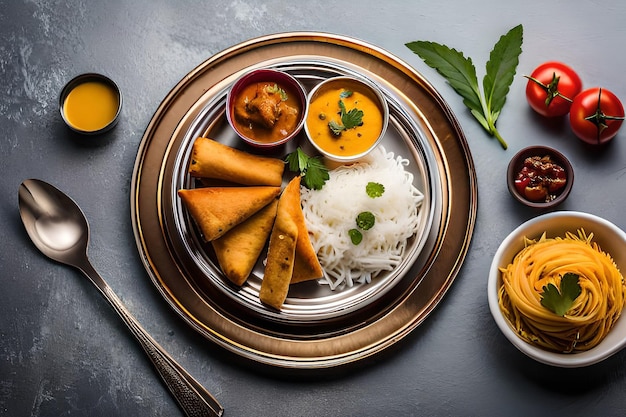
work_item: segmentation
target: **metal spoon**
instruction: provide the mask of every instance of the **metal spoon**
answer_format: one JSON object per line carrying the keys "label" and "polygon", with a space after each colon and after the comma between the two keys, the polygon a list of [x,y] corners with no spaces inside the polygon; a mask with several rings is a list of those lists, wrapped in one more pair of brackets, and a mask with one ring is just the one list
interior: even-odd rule
{"label": "metal spoon", "polygon": [[50,258],[61,263],[75,267],[91,280],[120,316],[147,354],[165,383],[187,416],[222,416],[224,409],[212,395],[174,360],[145,330],[130,313],[108,285],[92,266],[88,258],[89,226],[83,212],[71,198],[53,186],[40,180],[30,179],[24,181],[19,188],[19,211],[28,235],[40,251]]}

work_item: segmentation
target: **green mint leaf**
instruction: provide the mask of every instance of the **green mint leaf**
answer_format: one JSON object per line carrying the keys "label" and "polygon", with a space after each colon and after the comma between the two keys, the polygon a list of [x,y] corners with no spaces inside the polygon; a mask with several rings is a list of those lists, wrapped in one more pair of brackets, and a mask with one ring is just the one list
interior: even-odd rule
{"label": "green mint leaf", "polygon": [[362,212],[357,215],[356,219],[356,223],[359,228],[363,230],[368,230],[372,228],[374,226],[375,222],[375,218],[374,214],[368,211],[364,212]]}
{"label": "green mint leaf", "polygon": [[490,128],[486,118],[485,117],[482,112],[483,111],[478,111],[473,109],[472,108],[471,113],[478,121],[483,127],[488,132]]}
{"label": "green mint leaf", "polygon": [[562,276],[560,286],[560,292],[556,286],[551,283],[543,287],[543,291],[541,295],[541,305],[559,316],[564,316],[572,306],[575,299],[581,294],[582,290],[579,283],[579,275],[572,273],[567,273]]}
{"label": "green mint leaf", "polygon": [[301,175],[305,186],[310,189],[318,190],[322,188],[325,183],[329,178],[328,170],[322,161],[320,157],[309,157],[299,146],[297,149],[286,156],[285,160],[289,167],[290,171],[298,173]]}
{"label": "green mint leaf", "polygon": [[355,229],[350,229],[348,232],[349,235],[352,243],[355,245],[359,245],[361,242],[363,238],[362,234],[359,230]]}
{"label": "green mint leaf", "polygon": [[496,128],[495,124],[504,105],[509,88],[513,80],[521,51],[523,28],[521,24],[512,29],[499,39],[491,52],[487,66],[487,72],[483,80],[484,96],[480,91],[475,68],[470,57],[465,57],[462,52],[434,42],[422,41],[409,42],[405,44],[409,49],[422,58],[427,65],[435,69],[463,99],[463,103],[467,106],[471,113],[490,135],[496,137],[504,150],[508,146]]}
{"label": "green mint leaf", "polygon": [[523,39],[523,30],[522,25],[518,25],[510,30],[507,34],[503,35],[496,44],[490,54],[490,58],[486,65],[486,74],[483,80],[483,88],[489,111],[494,124],[498,116],[506,101],[506,96],[513,81],[517,66],[519,62],[519,57],[522,51],[521,47]]}
{"label": "green mint leaf", "polygon": [[366,186],[366,191],[367,195],[371,198],[376,198],[382,196],[385,190],[385,188],[383,184],[373,182],[369,182]]}

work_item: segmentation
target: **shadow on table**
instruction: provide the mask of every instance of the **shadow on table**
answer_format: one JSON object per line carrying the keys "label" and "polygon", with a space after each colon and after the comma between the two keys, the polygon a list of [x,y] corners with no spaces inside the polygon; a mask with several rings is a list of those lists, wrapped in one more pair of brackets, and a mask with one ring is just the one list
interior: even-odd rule
{"label": "shadow on table", "polygon": [[585,367],[577,368],[564,368],[551,366],[537,362],[521,353],[511,346],[506,346],[506,350],[513,350],[513,352],[505,352],[493,354],[493,365],[499,368],[501,373],[514,376],[518,383],[522,381],[545,392],[573,398],[598,390],[603,391],[602,387],[607,386],[617,379],[623,379],[626,373],[626,356],[623,352],[619,352],[600,363]]}
{"label": "shadow on table", "polygon": [[427,319],[409,334],[400,340],[367,358],[363,358],[347,364],[319,369],[301,369],[283,368],[260,363],[239,356],[234,353],[218,347],[211,349],[210,355],[222,363],[226,363],[235,368],[237,372],[241,372],[258,377],[287,382],[292,381],[305,384],[331,380],[335,382],[348,377],[352,378],[361,374],[372,372],[393,360],[405,349],[418,341],[422,333],[426,332],[433,321]]}

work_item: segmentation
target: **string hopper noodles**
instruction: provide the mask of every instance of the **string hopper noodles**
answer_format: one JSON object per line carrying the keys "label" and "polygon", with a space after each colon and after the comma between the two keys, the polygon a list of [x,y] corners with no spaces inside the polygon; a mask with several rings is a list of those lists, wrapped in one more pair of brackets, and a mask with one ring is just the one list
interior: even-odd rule
{"label": "string hopper noodles", "polygon": [[[404,169],[410,161],[385,150],[384,146],[378,146],[369,156],[367,161],[348,166],[343,166],[331,171],[329,179],[321,190],[302,189],[302,205],[311,239],[325,272],[325,278],[321,282],[329,285],[333,289],[352,286],[356,283],[369,283],[380,271],[391,271],[402,261],[408,241],[416,232],[419,222],[420,208],[425,195],[413,185],[413,175]],[[367,230],[360,230],[354,222],[360,213],[370,213],[375,220],[375,224]],[[373,198],[366,191],[368,183],[380,184],[385,191]],[[362,235],[362,240],[356,245],[350,233],[355,229]]]}
{"label": "string hopper noodles", "polygon": [[[501,269],[501,283],[498,294],[500,307],[506,319],[522,339],[529,343],[550,351],[570,353],[589,350],[601,342],[610,331],[621,314],[625,301],[626,288],[622,274],[609,254],[604,252],[593,240],[593,234],[587,234],[580,229],[577,234],[569,232],[563,237],[547,238],[545,233],[537,240],[526,240],[525,246],[507,267]],[[579,294],[566,302],[568,307],[562,316],[546,308],[545,297],[551,284],[556,289],[561,288],[561,296],[568,298],[563,286],[567,274],[578,277]]]}

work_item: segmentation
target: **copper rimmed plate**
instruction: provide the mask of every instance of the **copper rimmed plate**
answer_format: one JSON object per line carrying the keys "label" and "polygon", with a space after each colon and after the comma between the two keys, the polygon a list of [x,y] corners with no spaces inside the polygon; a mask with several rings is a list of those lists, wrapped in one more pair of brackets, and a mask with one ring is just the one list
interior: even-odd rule
{"label": "copper rimmed plate", "polygon": [[[229,305],[227,309],[235,320],[264,320],[290,327],[292,332],[303,326],[308,326],[307,332],[319,332],[323,325],[325,332],[340,332],[355,325],[354,320],[362,321],[363,309],[370,307],[370,314],[381,314],[390,303],[382,300],[397,295],[402,285],[411,285],[411,279],[404,279],[407,274],[417,277],[422,276],[420,272],[428,263],[430,251],[436,242],[441,208],[441,187],[435,154],[425,141],[420,128],[405,111],[391,91],[384,90],[385,99],[389,102],[391,127],[382,142],[386,152],[392,152],[394,158],[402,158],[409,163],[405,169],[411,173],[413,185],[422,192],[424,198],[419,208],[417,230],[409,242],[399,265],[392,270],[379,273],[368,284],[333,290],[327,285],[311,282],[292,286],[280,312],[268,308],[260,303],[259,294],[264,270],[262,253],[253,273],[242,288],[233,287],[223,275],[214,256],[211,245],[204,242],[177,194],[177,190],[204,186],[201,180],[194,179],[188,174],[193,144],[198,137],[207,137],[253,153],[260,150],[247,147],[223,118],[227,91],[220,87],[208,91],[197,103],[202,103],[202,109],[195,117],[176,146],[177,152],[169,152],[164,163],[166,175],[163,181],[163,214],[166,234],[170,237],[171,248],[180,264],[185,266],[187,276],[191,277],[202,292],[220,291],[221,306]],[[260,62],[258,65],[280,70],[292,74],[309,92],[322,80],[346,74],[358,78],[374,76],[361,67],[351,68],[347,63],[317,56],[300,55],[297,60],[293,57]],[[270,154],[266,149],[263,154],[282,159],[297,146],[302,146],[309,155],[316,152],[302,131],[292,142]],[[223,81],[229,87],[242,73],[237,72]],[[288,172],[284,179],[284,186],[291,177]]]}
{"label": "copper rimmed plate", "polygon": [[[175,311],[204,336],[231,351],[260,363],[289,368],[323,368],[347,364],[374,354],[400,340],[423,321],[441,300],[454,280],[465,257],[473,231],[476,213],[477,191],[473,162],[461,129],[444,101],[426,80],[407,65],[379,48],[351,38],[321,33],[298,32],[272,35],[247,41],[215,55],[190,72],[168,95],[157,110],[145,132],[138,151],[131,189],[131,210],[136,241],[145,266],[154,284]],[[290,72],[310,87],[321,79],[344,74],[369,77],[382,88],[391,108],[390,129],[382,143],[386,148],[409,159],[415,183],[426,195],[418,234],[411,241],[403,262],[395,272],[384,275],[368,286],[361,286],[343,293],[335,293],[314,283],[299,284],[289,295],[284,313],[271,312],[255,301],[258,280],[253,279],[241,290],[230,288],[214,265],[209,248],[201,242],[175,195],[177,188],[194,186],[186,174],[190,146],[196,136],[207,136],[238,147],[243,147],[225,123],[224,110],[225,94],[232,82],[245,71],[260,67],[272,67]]]}

